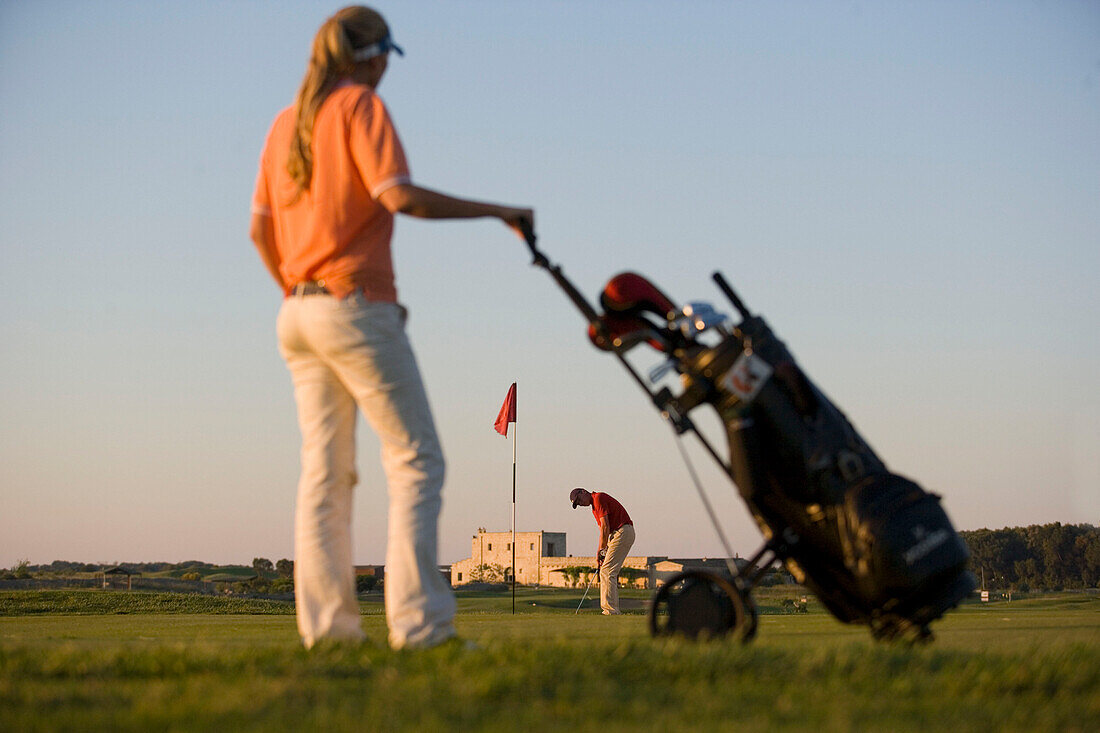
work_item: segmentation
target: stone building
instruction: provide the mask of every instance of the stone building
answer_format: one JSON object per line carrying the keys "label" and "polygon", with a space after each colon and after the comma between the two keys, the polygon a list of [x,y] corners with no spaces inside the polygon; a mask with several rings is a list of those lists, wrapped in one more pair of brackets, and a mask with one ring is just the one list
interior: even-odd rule
{"label": "stone building", "polygon": [[[596,560],[594,556],[568,556],[565,532],[516,532],[516,583],[527,585],[566,587],[578,584],[585,585],[589,579],[595,581]],[[480,527],[478,533],[472,537],[470,557],[451,565],[451,585],[459,586],[474,582],[512,582],[512,532],[489,532]],[[653,587],[651,568],[666,557],[627,556],[620,580],[621,584],[640,588]]]}
{"label": "stone building", "polygon": [[[479,528],[478,533],[472,537],[470,557],[455,563],[451,567],[451,583],[456,586],[481,581],[511,582],[512,576],[512,532],[488,532],[483,528]],[[515,564],[517,569],[516,579],[517,583],[532,585],[545,585],[550,583],[543,568],[545,559],[566,558],[566,536],[564,532],[516,532]]]}
{"label": "stone building", "polygon": [[376,577],[381,581],[384,577],[385,565],[357,565],[353,567],[356,576],[372,576]]}
{"label": "stone building", "polygon": [[[656,587],[678,574],[687,571],[697,570],[710,572],[723,576],[729,576],[729,570],[725,559],[713,558],[694,558],[688,559],[652,558],[656,561],[649,566],[650,587]],[[746,564],[744,558],[734,558],[734,563],[740,572]]]}

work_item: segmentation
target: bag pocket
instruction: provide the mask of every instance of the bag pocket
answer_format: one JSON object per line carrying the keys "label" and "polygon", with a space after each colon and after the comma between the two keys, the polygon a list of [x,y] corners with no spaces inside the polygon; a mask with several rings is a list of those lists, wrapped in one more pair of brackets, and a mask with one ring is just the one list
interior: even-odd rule
{"label": "bag pocket", "polygon": [[939,496],[925,491],[914,482],[893,474],[878,474],[867,478],[850,488],[845,498],[848,562],[869,600],[884,602],[892,598],[903,598],[923,589],[938,577],[953,574],[964,566],[970,554],[941,506]]}

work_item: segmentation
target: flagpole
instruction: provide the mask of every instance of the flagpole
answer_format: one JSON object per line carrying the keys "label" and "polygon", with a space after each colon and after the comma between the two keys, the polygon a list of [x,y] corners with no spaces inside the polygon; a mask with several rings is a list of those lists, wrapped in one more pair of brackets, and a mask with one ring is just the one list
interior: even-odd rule
{"label": "flagpole", "polygon": [[[512,424],[513,436],[513,456],[512,487],[512,567],[513,574],[512,587],[512,614],[515,615],[515,595],[516,577],[517,573],[515,560],[516,550],[516,531],[515,526],[516,504],[516,446],[518,427],[518,420]],[[518,385],[517,387],[517,403],[518,401]]]}
{"label": "flagpole", "polygon": [[508,394],[495,422],[494,427],[499,434],[506,437],[509,424],[513,425],[513,459],[512,482],[512,541],[511,545],[512,553],[511,563],[512,575],[512,613],[515,614],[515,590],[517,573],[516,568],[516,530],[515,526],[516,506],[516,398],[517,383],[513,382],[509,389]]}

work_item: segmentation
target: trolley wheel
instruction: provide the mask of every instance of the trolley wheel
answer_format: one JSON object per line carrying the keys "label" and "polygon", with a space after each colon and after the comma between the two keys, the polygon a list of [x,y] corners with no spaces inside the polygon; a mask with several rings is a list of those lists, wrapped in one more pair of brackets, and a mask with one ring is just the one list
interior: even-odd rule
{"label": "trolley wheel", "polygon": [[658,589],[650,610],[650,629],[653,636],[681,635],[691,639],[721,637],[733,632],[744,644],[755,636],[757,625],[756,608],[747,592],[742,593],[729,581],[717,575],[702,571],[687,571],[673,577]]}

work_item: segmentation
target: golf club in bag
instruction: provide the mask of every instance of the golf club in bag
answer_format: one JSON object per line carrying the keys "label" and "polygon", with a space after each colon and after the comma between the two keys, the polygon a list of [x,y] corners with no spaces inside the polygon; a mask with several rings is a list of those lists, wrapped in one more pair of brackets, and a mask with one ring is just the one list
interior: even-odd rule
{"label": "golf club in bag", "polygon": [[[629,272],[613,277],[601,293],[599,313],[537,247],[533,231],[524,232],[536,266],[546,269],[587,320],[590,340],[599,348],[613,352],[679,436],[692,432],[734,483],[764,537],[764,544],[742,567],[728,561],[729,577],[695,570],[672,577],[658,589],[649,614],[654,635],[677,633],[691,637],[733,634],[748,642],[756,632],[756,613],[750,592],[777,560],[782,562],[798,582],[807,586],[839,621],[867,625],[876,639],[930,639],[929,624],[959,603],[977,584],[967,567],[969,551],[941,507],[939,497],[889,470],[842,413],[803,372],[788,349],[762,318],[750,312],[719,272],[712,277],[741,318],[737,326],[704,302],[677,306],[647,279]],[[696,428],[689,414],[704,404],[716,411],[728,436],[728,456],[724,458]],[[650,373],[648,383],[626,359],[626,353],[644,342],[666,357],[666,362]],[[733,554],[698,480],[695,484],[729,556]],[[651,389],[671,369],[681,377],[677,395],[668,387]]]}

